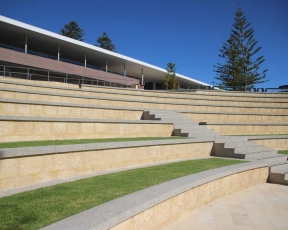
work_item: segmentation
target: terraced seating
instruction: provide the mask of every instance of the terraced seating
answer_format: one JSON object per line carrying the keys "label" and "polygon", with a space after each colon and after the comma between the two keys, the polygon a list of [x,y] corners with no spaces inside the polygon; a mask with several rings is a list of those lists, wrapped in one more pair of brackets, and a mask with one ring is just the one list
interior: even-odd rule
{"label": "terraced seating", "polygon": [[248,106],[215,104],[213,100],[210,100],[204,103],[184,103],[182,98],[179,102],[171,102],[172,97],[168,98],[157,98],[157,101],[141,100],[143,98],[135,99],[135,95],[130,95],[131,99],[129,99],[127,95],[121,95],[124,97],[122,99],[120,95],[116,94],[111,97],[106,97],[81,95],[83,91],[78,95],[73,90],[73,95],[71,89],[68,90],[68,93],[63,94],[63,93],[48,92],[31,90],[25,90],[9,88],[5,87],[6,88],[0,88],[1,91],[0,98],[20,99],[42,101],[84,104],[111,106],[131,107],[164,109],[179,110],[213,111],[224,112],[249,112],[253,113],[257,112],[266,113],[287,114],[288,110],[288,107],[282,106],[276,107],[266,106]]}
{"label": "terraced seating", "polygon": [[[120,88],[106,87],[86,85],[82,85],[81,88],[83,90],[92,92],[97,91],[105,92],[107,93],[111,92],[119,94],[132,95],[132,96],[139,95],[151,97],[155,98],[161,97],[178,98],[182,99],[184,98],[209,99],[207,100],[213,99],[232,100],[236,101],[243,100],[243,97],[247,101],[272,101],[270,102],[282,101],[286,102],[288,97],[287,94],[279,93],[260,93],[238,92],[212,91],[206,92],[201,90],[189,91],[187,92],[183,91],[171,91],[167,92],[163,91],[154,91],[129,89],[125,88]],[[78,85],[75,85],[57,82],[36,81],[30,80],[29,81],[20,79],[8,78],[0,78],[0,82],[9,84],[10,81],[14,86],[14,87],[21,88],[25,85],[40,85],[42,89],[44,87],[43,91],[47,90],[47,88],[54,87],[63,89],[64,88],[68,88],[79,89]]]}
{"label": "terraced seating", "polygon": [[[270,146],[269,137],[226,136],[235,135],[288,134],[288,98],[287,94],[271,93],[251,93],[204,91],[186,92],[159,92],[87,86],[83,84],[80,89],[76,86],[57,83],[2,79],[0,83],[0,142],[25,140],[70,139],[114,137],[159,136],[168,136],[175,135],[193,138],[182,140],[128,143],[112,143],[100,145],[62,146],[45,148],[1,149],[0,154],[0,189],[18,188],[23,186],[79,176],[97,172],[107,173],[111,170],[121,170],[139,166],[144,167],[153,163],[162,163],[210,156],[236,158],[251,161],[242,167],[217,170],[217,176],[213,176],[214,171],[196,175],[189,185],[179,180],[160,186],[162,192],[154,192],[153,188],[125,198],[124,208],[119,201],[96,208],[98,212],[97,226],[106,226],[119,228],[146,218],[145,213],[151,215],[147,219],[150,224],[155,220],[154,213],[164,213],[169,205],[170,214],[175,211],[175,216],[170,216],[174,221],[189,211],[194,210],[220,197],[223,190],[226,194],[268,180],[273,183],[287,184],[287,155],[277,154],[274,141]],[[288,149],[287,142],[288,138],[284,136],[273,139],[282,140],[281,149]],[[154,227],[163,227],[172,222],[167,219],[165,223],[159,220]],[[116,203],[121,207],[116,214],[110,210]],[[110,220],[103,220],[101,213],[111,213]],[[187,209],[184,200],[192,202],[194,206]],[[79,223],[79,219],[72,217],[72,225]],[[201,200],[202,194],[207,194],[207,200]],[[68,222],[63,222],[58,225],[60,229]],[[202,179],[209,175],[209,180]],[[224,190],[231,187],[231,191]]]}

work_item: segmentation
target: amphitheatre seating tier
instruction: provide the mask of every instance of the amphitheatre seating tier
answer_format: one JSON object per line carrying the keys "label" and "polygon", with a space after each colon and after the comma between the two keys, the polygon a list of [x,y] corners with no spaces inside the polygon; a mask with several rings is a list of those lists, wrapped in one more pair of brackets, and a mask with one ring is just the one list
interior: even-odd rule
{"label": "amphitheatre seating tier", "polygon": [[188,214],[209,204],[220,198],[249,187],[265,183],[268,177],[269,167],[263,162],[249,162],[251,163],[242,164],[219,168],[200,173],[194,174],[154,186],[111,201],[65,219],[43,228],[43,230],[82,229],[82,230],[103,229],[119,230],[126,229],[165,229],[170,225]]}
{"label": "amphitheatre seating tier", "polygon": [[104,106],[97,106],[81,104],[61,103],[54,103],[42,101],[17,100],[13,99],[6,99],[0,98],[0,115],[25,116],[60,117],[75,118],[86,118],[109,119],[132,120],[140,120],[142,116],[143,111],[139,109]]}
{"label": "amphitheatre seating tier", "polygon": [[220,132],[223,135],[253,135],[272,134],[288,134],[288,123],[244,123],[236,122],[238,123],[220,122],[204,122],[201,124],[205,124],[208,129],[212,129],[216,132]]}
{"label": "amphitheatre seating tier", "polygon": [[175,161],[209,157],[213,143],[213,139],[184,139],[172,140],[144,141],[99,143],[91,144],[67,145],[30,147],[5,149],[0,149],[0,190],[5,190],[11,188],[16,188],[61,179],[74,178],[77,176],[84,176],[93,173],[108,173],[116,169],[128,169],[132,167],[150,165],[150,164],[171,162]]}
{"label": "amphitheatre seating tier", "polygon": [[278,107],[266,106],[268,107],[258,106],[259,107],[254,106],[226,105],[208,104],[177,103],[158,101],[156,102],[140,100],[119,98],[116,96],[112,98],[104,97],[98,97],[86,96],[71,94],[63,94],[50,92],[36,91],[16,89],[6,88],[0,88],[0,98],[4,98],[17,99],[39,101],[60,102],[64,103],[85,104],[93,105],[116,106],[124,107],[141,108],[168,109],[173,110],[190,110],[203,111],[240,112],[249,112],[286,114],[288,113],[288,107]]}
{"label": "amphitheatre seating tier", "polygon": [[270,101],[274,102],[275,100],[284,101],[288,101],[288,95],[281,93],[260,93],[238,92],[227,91],[209,90],[192,90],[180,91],[176,90],[174,91],[168,90],[159,91],[139,90],[122,88],[106,87],[86,85],[82,85],[82,89],[95,90],[99,89],[103,90],[117,93],[122,92],[133,94],[144,95],[149,95],[155,97],[162,97],[160,96],[169,97],[178,98],[186,98],[209,99],[213,99],[218,98],[216,99],[231,100],[243,100],[244,97],[248,101]]}
{"label": "amphitheatre seating tier", "polygon": [[287,150],[288,146],[288,135],[264,135],[259,136],[247,136],[248,140],[251,141],[256,141],[258,145],[262,145],[266,146],[269,150]]}
{"label": "amphitheatre seating tier", "polygon": [[63,87],[59,87],[45,86],[37,84],[19,83],[12,82],[6,81],[0,81],[0,87],[13,88],[33,91],[38,90],[41,86],[41,91],[46,92],[51,92],[65,94],[71,94],[71,92],[75,95],[98,97],[102,98],[104,97],[124,99],[131,99],[139,101],[164,102],[178,103],[203,104],[227,105],[236,106],[234,105],[245,106],[261,106],[265,107],[270,106],[276,106],[283,107],[287,106],[286,101],[282,101],[275,97],[273,101],[261,100],[261,98],[252,102],[250,97],[246,98],[245,94],[240,98],[234,99],[225,97],[221,98],[217,98],[217,96],[212,97],[208,98],[202,97],[196,97],[192,95],[188,94],[183,94],[180,96],[175,97],[175,93],[173,92],[168,93],[166,92],[158,93],[156,94],[150,91],[145,91],[145,93],[139,94],[135,94],[135,90],[129,90],[123,91],[123,89],[115,92],[99,88],[87,90]]}
{"label": "amphitheatre seating tier", "polygon": [[192,119],[197,122],[205,122],[203,121],[210,122],[269,122],[277,122],[284,123],[288,122],[288,115],[284,114],[254,113],[244,113],[222,112],[212,112],[192,111],[181,111],[183,115],[187,117]]}
{"label": "amphitheatre seating tier", "polygon": [[128,120],[96,119],[63,118],[38,117],[22,116],[0,116],[0,135],[1,137],[0,142],[30,141],[35,140],[53,140],[76,139],[112,138],[121,137],[166,137],[171,136],[173,129],[173,124],[159,121],[134,121]]}
{"label": "amphitheatre seating tier", "polygon": [[[233,152],[239,144],[244,152],[250,154],[245,148],[251,146],[247,140],[238,141],[242,138],[217,135],[206,136],[210,133],[202,130],[198,123],[182,117],[175,111],[168,113],[167,109],[182,111],[187,117],[197,115],[194,119],[212,129],[225,135],[288,134],[287,113],[288,115],[287,94],[275,93],[248,93],[209,91],[175,92],[162,91],[158,92],[89,86],[83,85],[80,90],[78,86],[60,83],[2,79],[0,83],[0,142],[19,141],[124,137],[163,137],[171,136],[176,125],[196,135],[203,134],[203,138],[159,141],[151,141],[92,144],[0,149],[0,191],[43,183],[53,182],[98,174],[108,173],[114,170],[124,170],[136,167],[144,167],[148,165],[208,157],[215,151],[217,142]],[[112,201],[89,210],[47,227],[46,229],[76,229],[88,229],[91,224],[100,229],[139,229],[145,220],[147,229],[158,229],[166,227],[188,213],[208,204],[221,197],[244,188],[267,181],[270,164],[286,162],[287,156],[265,151],[261,160],[217,169],[167,182]],[[258,145],[265,144],[271,149],[278,145],[278,149],[287,149],[288,136],[275,136],[265,137],[248,137],[249,140],[256,140]],[[152,117],[158,115],[163,121],[141,121],[144,108],[149,108]],[[252,147],[262,151],[262,147],[252,145]],[[158,113],[150,110],[157,109]]]}

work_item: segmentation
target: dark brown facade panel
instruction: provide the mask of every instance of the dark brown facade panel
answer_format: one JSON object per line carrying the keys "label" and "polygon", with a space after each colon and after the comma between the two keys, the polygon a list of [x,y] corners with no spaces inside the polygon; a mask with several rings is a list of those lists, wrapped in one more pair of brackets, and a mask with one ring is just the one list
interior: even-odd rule
{"label": "dark brown facade panel", "polygon": [[128,85],[138,84],[140,80],[136,79],[127,77],[111,73],[93,69],[75,65],[73,64],[63,62],[25,53],[20,52],[3,48],[0,47],[0,60],[6,62],[18,64],[53,71],[69,74],[93,78],[110,82]]}

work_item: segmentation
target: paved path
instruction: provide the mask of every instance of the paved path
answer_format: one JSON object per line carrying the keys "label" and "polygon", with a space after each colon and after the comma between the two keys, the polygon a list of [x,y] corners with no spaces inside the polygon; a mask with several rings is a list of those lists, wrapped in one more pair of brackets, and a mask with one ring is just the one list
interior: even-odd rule
{"label": "paved path", "polygon": [[274,230],[279,229],[284,230],[288,230],[288,186],[272,184],[266,184],[252,187],[230,195],[218,200],[211,204],[191,214],[170,226],[167,230],[213,230]]}

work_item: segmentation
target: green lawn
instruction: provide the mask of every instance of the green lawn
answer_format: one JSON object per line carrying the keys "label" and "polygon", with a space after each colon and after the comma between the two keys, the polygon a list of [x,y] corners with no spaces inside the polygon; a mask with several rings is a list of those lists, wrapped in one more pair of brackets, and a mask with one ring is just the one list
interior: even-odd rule
{"label": "green lawn", "polygon": [[114,142],[135,141],[157,140],[181,139],[183,139],[186,137],[172,136],[170,137],[145,137],[125,138],[113,138],[93,139],[89,139],[69,140],[53,140],[33,141],[13,142],[0,143],[0,148],[13,148],[24,147],[43,146],[60,145],[81,144],[93,143]]}
{"label": "green lawn", "polygon": [[193,160],[137,169],[104,175],[49,187],[1,198],[0,201],[0,230],[9,229],[38,229],[70,216],[106,202],[136,191],[177,178],[191,174],[207,170],[230,165],[243,163],[244,161],[213,158],[208,159]]}
{"label": "green lawn", "polygon": [[288,150],[279,150],[278,153],[283,154],[288,154]]}

